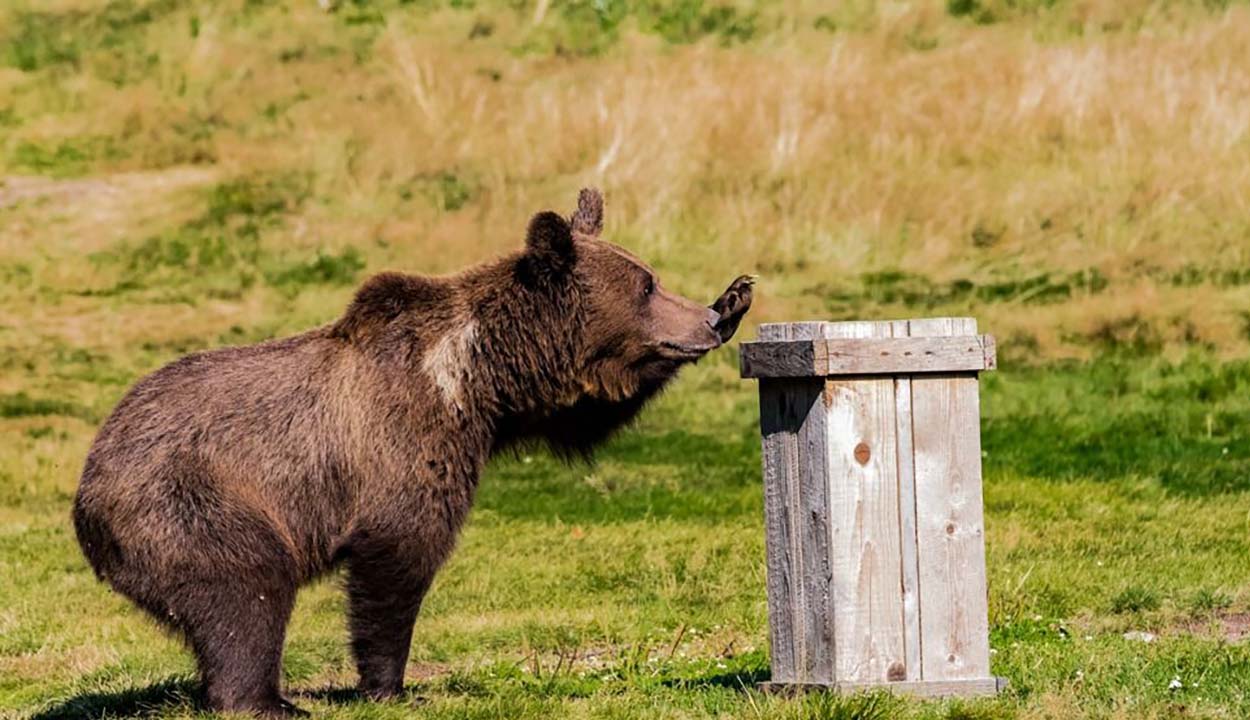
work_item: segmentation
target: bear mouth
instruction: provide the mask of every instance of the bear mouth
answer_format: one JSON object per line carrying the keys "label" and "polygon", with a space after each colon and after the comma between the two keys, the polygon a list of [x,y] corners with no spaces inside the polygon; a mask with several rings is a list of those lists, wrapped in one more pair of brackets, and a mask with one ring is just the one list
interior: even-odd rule
{"label": "bear mouth", "polygon": [[702,346],[686,345],[665,341],[659,344],[659,348],[662,354],[666,357],[679,360],[695,360],[700,358],[715,347],[713,346]]}

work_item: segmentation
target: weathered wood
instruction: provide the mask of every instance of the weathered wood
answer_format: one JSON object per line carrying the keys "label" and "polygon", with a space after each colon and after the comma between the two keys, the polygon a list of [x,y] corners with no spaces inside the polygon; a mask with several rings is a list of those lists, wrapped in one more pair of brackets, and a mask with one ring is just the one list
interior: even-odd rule
{"label": "weathered wood", "polygon": [[784,377],[812,377],[818,375],[817,368],[826,366],[828,361],[820,360],[820,366],[816,356],[816,342],[773,342],[757,341],[740,343],[740,375],[745,378]]}
{"label": "weathered wood", "polygon": [[782,379],[762,379],[760,385],[760,416],[764,473],[764,496],[767,561],[766,571],[772,675],[777,681],[788,682],[797,680],[793,619],[796,614],[794,605],[802,600],[794,583],[798,576],[796,564],[799,550],[795,544],[796,532],[792,529],[789,509],[790,483],[790,467],[787,449],[793,450],[795,423],[783,413],[788,395],[787,386],[801,381]]}
{"label": "weathered wood", "polygon": [[[912,379],[912,389],[921,631],[922,639],[922,678],[927,681],[984,678],[989,676],[988,615],[984,552],[978,389],[975,375],[918,376]],[[975,321],[966,317],[911,321],[909,327],[912,337],[976,333]]]}
{"label": "weathered wood", "polygon": [[761,691],[772,694],[791,695],[814,691],[832,691],[845,694],[884,690],[892,693],[916,697],[967,697],[992,696],[1005,689],[1009,683],[1003,678],[988,677],[974,679],[927,681],[906,681],[887,683],[872,683],[838,682],[829,685],[817,683],[794,683],[770,682],[761,683],[757,686]]}
{"label": "weathered wood", "polygon": [[[826,379],[823,411],[827,414],[827,439],[829,492],[832,536],[834,636],[837,642],[835,679],[840,682],[883,682],[906,679],[899,552],[899,527],[894,382],[889,378],[849,379]],[[825,337],[838,339],[890,337],[890,323],[830,323],[825,326]]]}
{"label": "weathered wood", "polygon": [[[802,669],[806,678],[819,682],[835,681],[836,636],[832,592],[830,501],[826,450],[827,418],[823,402],[823,382],[816,377],[805,381],[801,403],[808,409],[799,432],[800,499],[797,517],[801,517],[803,550],[802,579],[805,601],[803,625],[806,631],[803,640],[807,663]],[[799,323],[790,325],[790,340],[810,340],[820,338],[825,323]]]}
{"label": "weathered wood", "polygon": [[[820,340],[811,342],[779,341],[748,342],[740,344],[740,368],[742,376],[751,378],[850,375],[888,375],[918,373],[971,372],[993,369],[996,365],[996,345],[992,336],[973,336],[841,338]],[[847,323],[833,323],[831,328]]]}
{"label": "weathered wood", "polygon": [[[916,503],[914,470],[913,421],[911,402],[911,377],[901,376],[894,379],[896,410],[895,415],[897,443],[898,481],[900,536],[900,567],[903,619],[904,648],[906,679],[913,681],[921,679],[921,631],[919,597],[919,574],[916,531]],[[910,333],[908,320],[891,322],[891,329],[893,337],[907,337]]]}
{"label": "weathered wood", "polygon": [[812,687],[847,692],[877,688],[926,696],[993,694],[1002,684],[990,676],[981,498],[979,419],[976,372],[994,367],[994,338],[978,335],[972,319],[947,318],[911,321],[761,325],[760,342],[743,345],[743,376],[760,376],[773,680],[762,687],[787,691]]}
{"label": "weathered wood", "polygon": [[[777,681],[790,682],[799,680],[799,659],[796,644],[795,618],[802,618],[796,606],[802,604],[802,589],[798,582],[801,570],[801,549],[798,544],[798,530],[792,526],[798,517],[791,512],[792,497],[797,493],[797,434],[802,418],[795,416],[790,399],[805,381],[767,378],[760,381],[760,416],[764,473],[764,495],[767,559],[766,577],[769,618],[772,676]],[[760,327],[761,338],[784,339],[787,333],[785,326]]]}
{"label": "weathered wood", "polygon": [[[823,383],[818,378],[773,379],[761,383],[761,427],[764,443],[766,495],[765,499],[769,554],[767,579],[770,611],[770,641],[774,650],[774,677],[802,681],[832,682],[834,642],[829,600],[828,499],[824,467],[824,412],[818,411]],[[799,323],[761,328],[761,333],[787,339],[813,339],[820,331],[821,323]]]}

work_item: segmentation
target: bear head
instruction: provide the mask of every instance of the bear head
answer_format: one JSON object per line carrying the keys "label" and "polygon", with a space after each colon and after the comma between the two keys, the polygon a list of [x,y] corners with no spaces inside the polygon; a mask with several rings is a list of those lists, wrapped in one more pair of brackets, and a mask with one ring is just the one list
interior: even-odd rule
{"label": "bear head", "polygon": [[560,310],[552,324],[562,330],[557,342],[569,348],[563,373],[570,373],[564,396],[538,413],[526,414],[504,425],[500,443],[507,446],[519,440],[538,439],[565,457],[589,456],[593,448],[626,423],[684,367],[728,340],[749,305],[749,294],[723,317],[717,311],[665,289],[654,269],[626,250],[602,239],[603,199],[597,190],[587,189],[580,192],[577,210],[567,219],[554,212],[541,212],[530,220],[525,250],[517,262],[519,281],[528,288],[543,289]]}
{"label": "bear head", "polygon": [[531,274],[543,276],[543,281],[567,288],[561,299],[571,312],[570,334],[578,340],[573,360],[578,394],[604,401],[623,401],[638,394],[652,392],[671,379],[682,366],[696,360],[723,343],[716,327],[720,316],[715,310],[665,289],[654,269],[625,249],[601,239],[603,200],[598,191],[587,189],[580,193],[577,210],[568,220],[553,212],[538,213],[530,222],[523,261]]}

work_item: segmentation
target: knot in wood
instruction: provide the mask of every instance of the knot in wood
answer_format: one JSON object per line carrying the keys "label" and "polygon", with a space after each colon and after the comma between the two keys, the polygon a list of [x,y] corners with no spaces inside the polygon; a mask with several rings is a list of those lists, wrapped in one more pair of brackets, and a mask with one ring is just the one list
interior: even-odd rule
{"label": "knot in wood", "polygon": [[860,465],[866,465],[871,456],[871,451],[868,445],[861,441],[854,449],[853,456]]}

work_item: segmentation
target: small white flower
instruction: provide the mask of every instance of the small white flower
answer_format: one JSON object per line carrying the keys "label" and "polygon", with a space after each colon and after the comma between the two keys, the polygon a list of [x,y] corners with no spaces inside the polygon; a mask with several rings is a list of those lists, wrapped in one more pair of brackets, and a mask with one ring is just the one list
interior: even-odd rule
{"label": "small white flower", "polygon": [[1171,691],[1175,691],[1180,689],[1184,687],[1182,682],[1180,681],[1178,677],[1174,677],[1169,683],[1168,688]]}
{"label": "small white flower", "polygon": [[1095,638],[1091,635],[1085,635],[1084,638],[1085,641],[1091,641]]}

